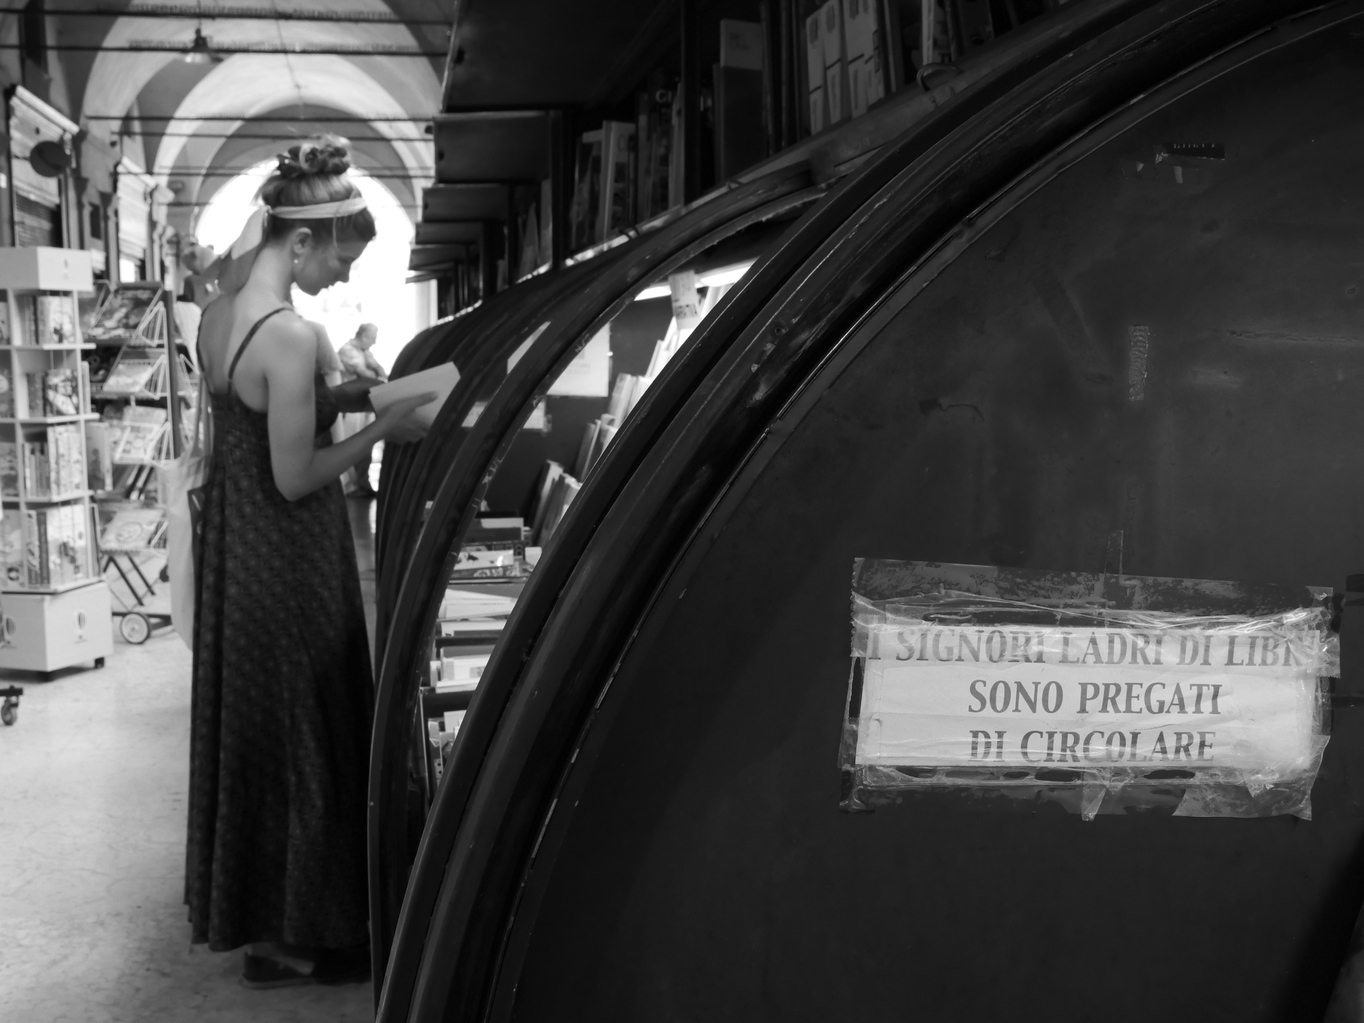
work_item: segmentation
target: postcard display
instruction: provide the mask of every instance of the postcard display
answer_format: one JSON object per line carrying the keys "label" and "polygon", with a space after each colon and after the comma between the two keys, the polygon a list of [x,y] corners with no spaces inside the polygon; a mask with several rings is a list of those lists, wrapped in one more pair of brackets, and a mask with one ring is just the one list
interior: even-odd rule
{"label": "postcard display", "polygon": [[3,514],[0,518],[0,552],[5,577],[0,590],[0,667],[47,672],[91,661],[99,667],[112,648],[110,593],[99,573],[93,543],[92,492],[88,486],[85,426],[91,419],[89,385],[80,353],[84,350],[77,311],[77,292],[94,290],[88,254],[76,250],[36,247],[0,249],[0,471]]}

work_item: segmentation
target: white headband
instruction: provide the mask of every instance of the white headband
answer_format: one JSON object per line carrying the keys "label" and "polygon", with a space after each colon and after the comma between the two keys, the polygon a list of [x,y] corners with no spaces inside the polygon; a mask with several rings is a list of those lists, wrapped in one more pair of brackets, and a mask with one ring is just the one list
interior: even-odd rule
{"label": "white headband", "polygon": [[296,220],[305,219],[318,219],[351,215],[367,208],[367,204],[363,196],[357,194],[342,200],[302,206],[280,206],[269,208],[268,212],[272,215],[284,219]]}
{"label": "white headband", "polygon": [[342,200],[301,206],[258,207],[250,216],[240,235],[230,249],[230,257],[241,258],[259,246],[263,240],[266,215],[288,220],[300,220],[323,219],[351,215],[367,208],[366,200],[358,194]]}

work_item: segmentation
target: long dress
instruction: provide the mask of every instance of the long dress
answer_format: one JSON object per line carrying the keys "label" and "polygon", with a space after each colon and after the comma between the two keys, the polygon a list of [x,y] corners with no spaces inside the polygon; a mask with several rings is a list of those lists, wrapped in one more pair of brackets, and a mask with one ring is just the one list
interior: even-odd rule
{"label": "long dress", "polygon": [[[253,942],[275,941],[301,947],[352,948],[368,941],[366,846],[367,772],[373,689],[362,597],[345,500],[336,481],[292,503],[280,493],[273,480],[266,415],[246,407],[231,384],[236,365],[260,326],[273,312],[254,324],[231,363],[227,394],[212,394],[213,450],[203,521],[194,650],[186,897],[194,940],[220,952]],[[320,447],[338,413],[334,397],[319,378],[316,389],[316,437]]]}

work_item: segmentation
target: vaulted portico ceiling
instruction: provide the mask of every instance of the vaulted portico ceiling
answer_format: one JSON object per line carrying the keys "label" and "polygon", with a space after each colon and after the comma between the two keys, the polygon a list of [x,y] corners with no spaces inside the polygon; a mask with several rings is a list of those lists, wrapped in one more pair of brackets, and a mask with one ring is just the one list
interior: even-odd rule
{"label": "vaulted portico ceiling", "polygon": [[[152,114],[152,120],[131,126],[145,138],[149,169],[162,182],[179,179],[177,204],[198,201],[217,189],[219,172],[245,168],[244,160],[259,147],[269,155],[287,145],[287,141],[245,147],[231,139],[259,117],[296,118],[318,110],[366,120],[349,133],[356,142],[357,165],[379,165],[404,172],[407,181],[391,181],[405,204],[413,202],[434,174],[432,144],[420,135],[420,122],[438,110],[440,86],[434,62],[386,55],[238,53],[210,65],[185,65],[175,53],[105,51],[94,57],[81,106],[83,119],[122,118],[131,113]],[[419,40],[410,28],[391,19],[408,15],[407,7],[423,6],[429,19],[433,5],[387,4],[374,0],[348,0],[344,8],[358,17],[353,23],[314,20],[216,17],[206,31],[215,46],[247,48],[257,45],[351,48],[431,47],[429,31]],[[190,46],[196,26],[195,20],[122,17],[111,20],[101,42],[108,47],[141,43]],[[318,4],[276,0],[281,14],[305,15]],[[184,208],[173,220],[188,227],[189,213]],[[306,121],[293,121],[304,135],[309,127]],[[221,6],[205,4],[206,15]],[[242,5],[221,5],[225,13]]]}
{"label": "vaulted portico ceiling", "polygon": [[[350,138],[353,165],[380,179],[414,218],[420,194],[412,186],[412,176],[387,137],[364,123],[328,124],[327,117],[348,116],[324,105],[309,105],[300,110],[295,105],[280,113],[284,120],[247,123],[242,131],[223,133],[223,125],[211,123],[210,134],[187,138],[169,175],[169,183],[177,194],[175,224],[185,226],[234,175],[278,154],[291,143],[286,136],[295,132],[300,138],[320,124]],[[274,124],[276,131],[258,132],[253,129]]]}

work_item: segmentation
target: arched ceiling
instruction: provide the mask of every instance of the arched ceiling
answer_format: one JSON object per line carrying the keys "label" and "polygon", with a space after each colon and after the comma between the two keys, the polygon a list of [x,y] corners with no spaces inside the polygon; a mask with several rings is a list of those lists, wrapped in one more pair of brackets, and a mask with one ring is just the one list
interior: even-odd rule
{"label": "arched ceiling", "polygon": [[[445,32],[390,23],[225,19],[204,20],[202,30],[214,47],[338,48],[365,47],[380,54],[231,53],[216,63],[199,65],[184,62],[177,53],[100,51],[90,63],[80,106],[80,121],[132,136],[143,144],[128,147],[163,184],[176,183],[171,222],[183,231],[190,227],[196,205],[206,203],[225,181],[224,172],[243,169],[288,147],[288,136],[305,137],[314,130],[313,117],[360,119],[324,126],[352,139],[356,164],[377,173],[405,206],[414,207],[434,174],[433,146],[422,123],[439,109],[438,59],[382,54],[392,48],[435,50],[444,45]],[[105,47],[155,44],[189,47],[197,25],[191,20],[126,17],[109,18],[98,42]],[[448,1],[347,0],[346,13],[428,19],[450,15]],[[274,0],[277,10],[318,10],[318,0]],[[254,136],[279,135],[278,141]]]}

